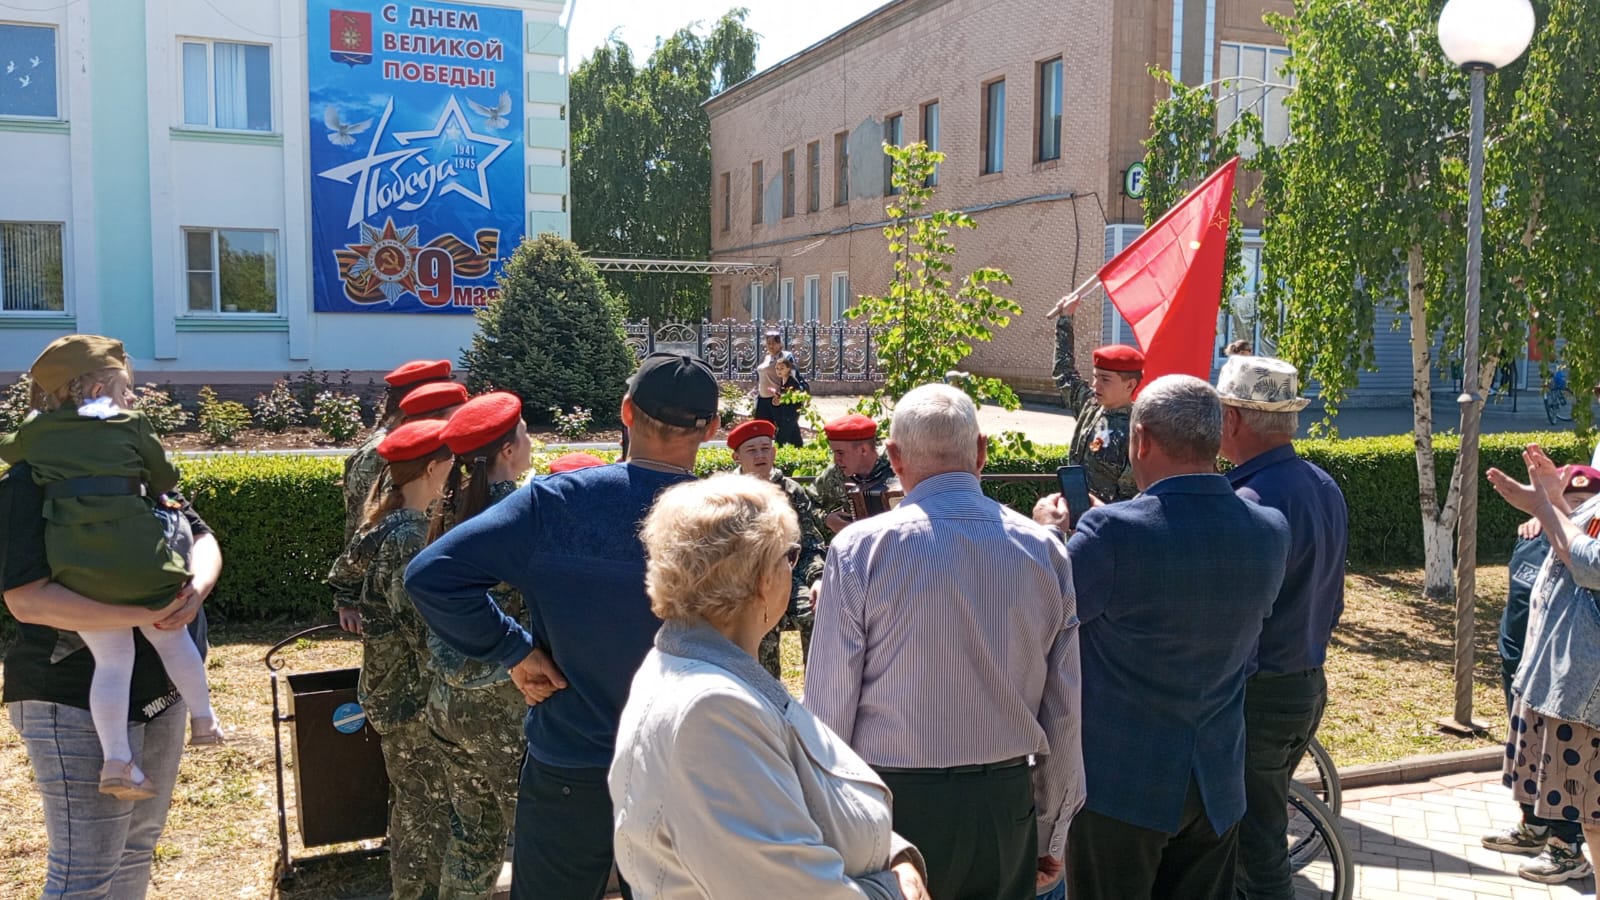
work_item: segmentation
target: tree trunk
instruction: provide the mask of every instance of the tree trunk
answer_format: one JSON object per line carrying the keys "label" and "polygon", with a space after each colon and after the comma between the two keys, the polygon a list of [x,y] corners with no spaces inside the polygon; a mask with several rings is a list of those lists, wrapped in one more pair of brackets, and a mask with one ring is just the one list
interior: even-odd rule
{"label": "tree trunk", "polygon": [[1458,492],[1453,478],[1444,505],[1439,502],[1433,443],[1433,420],[1431,404],[1431,336],[1427,323],[1425,303],[1425,276],[1421,246],[1413,245],[1407,253],[1408,309],[1410,317],[1413,376],[1414,443],[1417,466],[1425,565],[1425,597],[1431,600],[1452,600],[1454,593],[1454,557],[1453,540]]}

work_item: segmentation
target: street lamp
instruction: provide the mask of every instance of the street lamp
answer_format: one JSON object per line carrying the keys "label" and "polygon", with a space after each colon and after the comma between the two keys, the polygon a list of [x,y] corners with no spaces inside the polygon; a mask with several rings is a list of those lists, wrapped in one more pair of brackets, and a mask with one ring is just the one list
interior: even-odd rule
{"label": "street lamp", "polygon": [[1474,617],[1479,445],[1481,422],[1479,324],[1484,152],[1484,98],[1486,74],[1514,62],[1526,51],[1535,27],[1535,14],[1528,0],[1449,0],[1439,17],[1438,36],[1445,55],[1470,75],[1469,211],[1467,225],[1466,304],[1462,392],[1458,399],[1461,411],[1460,494],[1456,572],[1455,710],[1453,719],[1440,723],[1449,730],[1470,733],[1480,729],[1472,720],[1473,654],[1472,630]]}

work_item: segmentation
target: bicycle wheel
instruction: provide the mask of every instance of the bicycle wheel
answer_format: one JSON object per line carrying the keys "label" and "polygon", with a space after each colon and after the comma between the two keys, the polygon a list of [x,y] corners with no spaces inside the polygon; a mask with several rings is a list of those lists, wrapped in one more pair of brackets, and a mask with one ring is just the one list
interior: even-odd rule
{"label": "bicycle wheel", "polygon": [[1313,737],[1301,762],[1294,773],[1293,780],[1306,787],[1336,815],[1340,813],[1342,806],[1342,793],[1336,766],[1325,748]]}
{"label": "bicycle wheel", "polygon": [[[1338,817],[1308,789],[1297,783],[1291,783],[1288,801],[1289,823],[1288,835],[1290,868],[1301,882],[1308,882],[1315,890],[1315,896],[1329,900],[1350,900],[1354,895],[1354,863],[1352,854],[1340,829]],[[1304,884],[1299,884],[1296,894],[1305,898]]]}
{"label": "bicycle wheel", "polygon": [[1569,388],[1557,386],[1547,386],[1542,394],[1542,398],[1548,422],[1552,425],[1562,422],[1572,422],[1573,395]]}

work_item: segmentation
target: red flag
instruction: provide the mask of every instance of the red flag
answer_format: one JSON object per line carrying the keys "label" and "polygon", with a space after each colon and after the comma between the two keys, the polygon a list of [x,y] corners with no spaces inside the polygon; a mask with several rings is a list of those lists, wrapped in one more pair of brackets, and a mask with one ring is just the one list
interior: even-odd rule
{"label": "red flag", "polygon": [[1130,324],[1146,357],[1144,385],[1163,375],[1181,373],[1209,380],[1222,290],[1227,239],[1238,157],[1227,162],[1100,270],[1098,277],[1116,308]]}

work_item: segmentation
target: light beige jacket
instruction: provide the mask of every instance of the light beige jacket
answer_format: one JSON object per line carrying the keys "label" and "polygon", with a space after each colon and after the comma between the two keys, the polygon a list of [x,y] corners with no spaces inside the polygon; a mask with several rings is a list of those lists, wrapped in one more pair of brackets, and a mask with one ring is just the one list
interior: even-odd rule
{"label": "light beige jacket", "polygon": [[923,869],[920,853],[891,830],[891,794],[881,780],[847,745],[799,704],[749,656],[708,625],[668,622],[658,633],[655,646],[637,672],[622,717],[609,782],[615,813],[616,863],[638,900],[675,900],[765,897],[822,900],[865,897],[883,900],[903,897],[889,865],[907,858]]}

